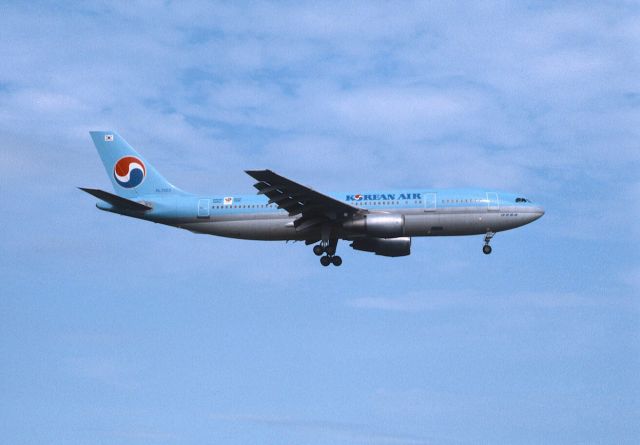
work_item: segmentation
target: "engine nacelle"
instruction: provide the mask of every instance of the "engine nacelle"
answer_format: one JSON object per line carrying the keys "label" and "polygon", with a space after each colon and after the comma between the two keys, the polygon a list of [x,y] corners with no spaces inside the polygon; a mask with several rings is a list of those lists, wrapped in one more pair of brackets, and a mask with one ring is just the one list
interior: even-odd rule
{"label": "engine nacelle", "polygon": [[367,235],[372,237],[381,238],[393,238],[402,237],[404,233],[405,220],[403,215],[393,214],[387,214],[381,213],[379,214],[366,214],[344,222],[343,227],[345,230]]}
{"label": "engine nacelle", "polygon": [[373,252],[377,255],[392,257],[406,256],[410,254],[411,241],[411,237],[399,237],[397,238],[365,238],[354,240],[350,245],[353,249],[357,250]]}

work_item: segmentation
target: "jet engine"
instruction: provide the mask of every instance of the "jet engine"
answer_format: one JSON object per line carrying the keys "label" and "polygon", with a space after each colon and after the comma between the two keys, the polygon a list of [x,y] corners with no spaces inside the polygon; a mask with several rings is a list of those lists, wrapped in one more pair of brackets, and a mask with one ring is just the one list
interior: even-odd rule
{"label": "jet engine", "polygon": [[397,238],[364,238],[355,240],[349,245],[354,249],[364,251],[373,252],[377,255],[392,257],[406,256],[410,254],[411,238],[409,237],[399,237]]}
{"label": "jet engine", "polygon": [[368,214],[356,217],[343,223],[343,227],[345,230],[378,238],[395,238],[403,236],[405,223],[404,215],[381,213],[379,214]]}

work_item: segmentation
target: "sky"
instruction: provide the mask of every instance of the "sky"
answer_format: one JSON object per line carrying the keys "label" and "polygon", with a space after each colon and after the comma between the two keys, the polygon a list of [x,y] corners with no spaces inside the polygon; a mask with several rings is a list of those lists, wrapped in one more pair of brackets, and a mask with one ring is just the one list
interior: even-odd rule
{"label": "sky", "polygon": [[[343,444],[348,445],[637,443],[640,436],[640,212],[640,5],[635,2],[188,2],[123,1],[71,2],[0,2],[0,376],[0,442],[16,444]],[[482,236],[414,239],[411,257],[382,258],[339,244],[343,267],[322,268],[304,243],[240,241],[201,235],[101,212],[77,186],[111,189],[87,131],[116,129],[176,186],[200,194],[254,193],[245,169],[269,168],[323,192],[473,186],[518,192],[544,206],[547,214],[536,223],[494,236],[491,256],[481,254]]]}

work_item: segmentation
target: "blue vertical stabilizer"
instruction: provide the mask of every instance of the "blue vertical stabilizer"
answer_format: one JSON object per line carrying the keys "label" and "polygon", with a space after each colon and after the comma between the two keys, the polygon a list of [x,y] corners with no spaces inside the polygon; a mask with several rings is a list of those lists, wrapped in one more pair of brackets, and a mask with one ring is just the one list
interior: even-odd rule
{"label": "blue vertical stabilizer", "polygon": [[179,190],[165,179],[151,164],[138,153],[115,131],[92,131],[90,134],[96,147],[117,195],[127,198],[135,198],[140,196]]}

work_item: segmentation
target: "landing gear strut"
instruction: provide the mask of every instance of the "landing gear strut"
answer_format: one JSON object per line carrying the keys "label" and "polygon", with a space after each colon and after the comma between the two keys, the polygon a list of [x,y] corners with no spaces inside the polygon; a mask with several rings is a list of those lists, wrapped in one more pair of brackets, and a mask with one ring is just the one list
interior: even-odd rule
{"label": "landing gear strut", "polygon": [[342,264],[342,260],[340,256],[335,255],[338,241],[337,236],[332,236],[331,227],[327,226],[322,228],[322,241],[313,247],[313,253],[320,257],[320,263],[325,267],[330,265],[339,266]]}
{"label": "landing gear strut", "polygon": [[484,241],[484,245],[482,249],[482,250],[484,254],[489,255],[492,251],[492,247],[491,249],[490,242],[491,240],[495,234],[494,232],[490,231],[488,231],[485,236]]}

